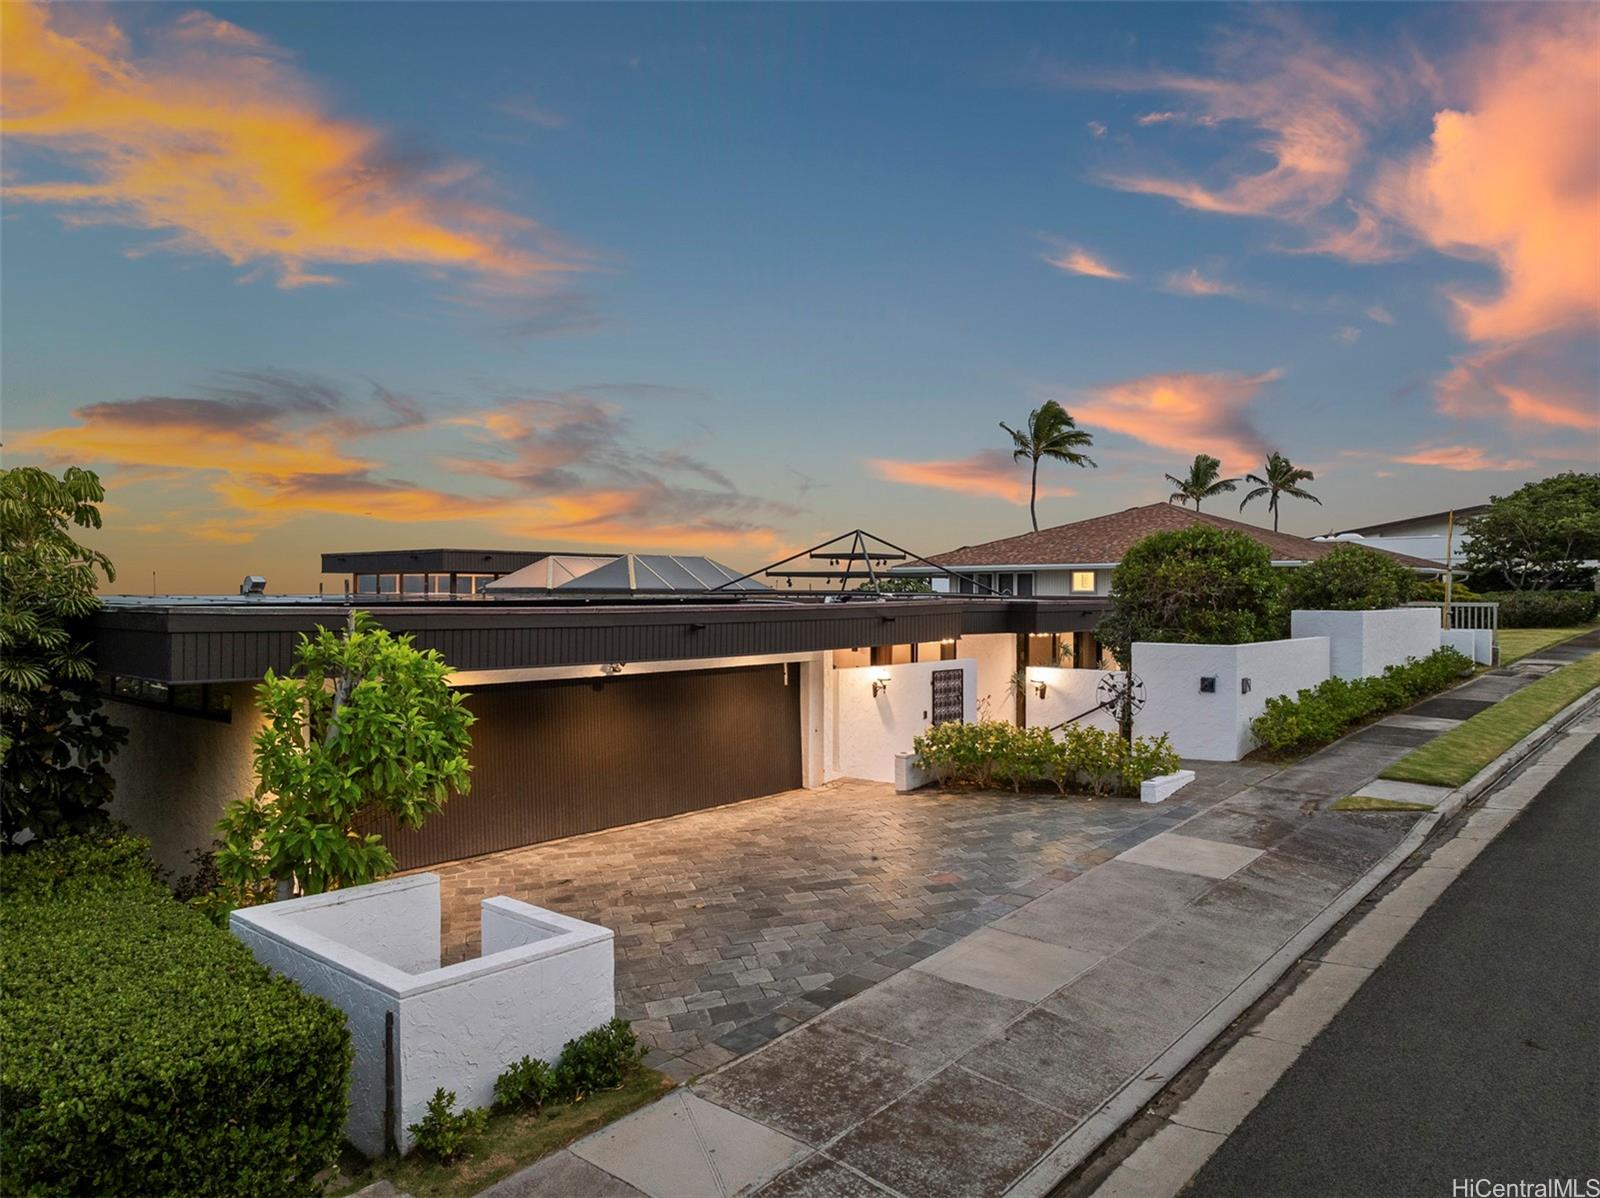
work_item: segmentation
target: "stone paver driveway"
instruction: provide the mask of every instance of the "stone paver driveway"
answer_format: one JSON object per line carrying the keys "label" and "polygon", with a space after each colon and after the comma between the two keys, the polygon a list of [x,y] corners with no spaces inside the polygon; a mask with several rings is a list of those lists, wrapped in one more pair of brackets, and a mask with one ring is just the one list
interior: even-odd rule
{"label": "stone paver driveway", "polygon": [[441,877],[446,962],[478,952],[478,902],[501,893],[614,929],[618,1009],[652,1050],[649,1063],[680,1079],[744,1054],[844,999],[908,967],[1085,871],[1235,793],[1271,770],[1263,766],[1202,765],[1199,779],[1166,804],[1002,794],[896,794],[887,785],[850,781],[433,867]]}

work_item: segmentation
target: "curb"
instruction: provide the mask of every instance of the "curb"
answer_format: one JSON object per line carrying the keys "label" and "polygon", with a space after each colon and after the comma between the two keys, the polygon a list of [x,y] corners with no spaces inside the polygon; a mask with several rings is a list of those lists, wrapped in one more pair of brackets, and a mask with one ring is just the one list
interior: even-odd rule
{"label": "curb", "polygon": [[1451,791],[1433,811],[1423,815],[1400,844],[1365,873],[1150,1064],[1108,1100],[1006,1191],[1006,1198],[1044,1198],[1148,1104],[1233,1023],[1255,1005],[1308,950],[1406,861],[1439,825],[1446,822],[1589,709],[1600,705],[1599,687],[1578,698],[1494,760],[1460,788]]}

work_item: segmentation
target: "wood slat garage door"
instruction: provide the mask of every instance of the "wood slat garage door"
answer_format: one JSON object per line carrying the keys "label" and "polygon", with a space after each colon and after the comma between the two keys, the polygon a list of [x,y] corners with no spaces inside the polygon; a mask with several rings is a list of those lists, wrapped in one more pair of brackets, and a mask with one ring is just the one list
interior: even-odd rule
{"label": "wood slat garage door", "polygon": [[467,701],[478,720],[473,727],[473,784],[469,795],[454,797],[419,830],[402,829],[386,818],[365,821],[365,829],[380,832],[401,868],[410,868],[772,794],[801,786],[799,668],[780,665],[476,688]]}

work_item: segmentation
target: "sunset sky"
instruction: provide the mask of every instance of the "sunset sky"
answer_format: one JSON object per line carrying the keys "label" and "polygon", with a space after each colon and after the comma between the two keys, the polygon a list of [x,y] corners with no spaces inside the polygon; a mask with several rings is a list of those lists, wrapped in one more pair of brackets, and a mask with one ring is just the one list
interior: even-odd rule
{"label": "sunset sky", "polygon": [[1055,397],[1094,435],[1095,470],[1042,466],[1040,522],[1054,524],[1164,498],[1197,451],[1242,474],[1275,449],[1316,471],[1321,507],[1285,500],[1283,528],[1306,534],[1481,501],[1537,477],[1600,462],[1600,6],[757,6],[433,4],[4,5],[0,343],[6,464],[91,465],[110,488],[103,547],[120,567],[121,591],[230,591],[247,571],[267,575],[273,591],[315,590],[321,550],[431,546],[685,550],[749,567],[856,525],[930,552],[1027,530],[1027,478],[998,426]]}

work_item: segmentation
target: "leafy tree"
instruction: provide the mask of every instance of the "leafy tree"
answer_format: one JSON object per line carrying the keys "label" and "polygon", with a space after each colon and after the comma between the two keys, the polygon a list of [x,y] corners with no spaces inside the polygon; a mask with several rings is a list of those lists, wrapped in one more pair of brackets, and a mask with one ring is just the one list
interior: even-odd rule
{"label": "leafy tree", "polygon": [[857,591],[871,591],[885,593],[931,593],[933,589],[930,581],[924,578],[912,576],[893,576],[880,574],[875,584],[871,579],[861,582],[857,587]]}
{"label": "leafy tree", "polygon": [[1233,493],[1240,478],[1220,478],[1220,460],[1204,453],[1195,456],[1187,477],[1182,478],[1166,473],[1165,478],[1177,488],[1169,497],[1169,502],[1175,501],[1184,504],[1192,500],[1198,513],[1202,500],[1224,493]]}
{"label": "leafy tree", "polygon": [[1298,486],[1303,482],[1315,481],[1312,470],[1295,467],[1282,453],[1274,452],[1269,456],[1262,475],[1249,473],[1244,480],[1256,485],[1240,502],[1240,511],[1252,500],[1265,496],[1269,499],[1267,505],[1273,516],[1273,531],[1279,531],[1279,498],[1285,495],[1309,500],[1320,505],[1321,500]]}
{"label": "leafy tree", "polygon": [[1346,542],[1338,544],[1321,558],[1289,571],[1287,586],[1288,605],[1294,610],[1375,610],[1395,607],[1409,601],[1415,589],[1416,575],[1393,556],[1381,550]]}
{"label": "leafy tree", "polygon": [[354,612],[343,635],[320,627],[314,637],[301,636],[292,673],[281,677],[269,671],[255,692],[266,723],[255,736],[256,792],[229,805],[217,829],[222,842],[215,863],[233,901],[247,903],[368,883],[396,868],[379,835],[359,833],[353,826],[358,814],[371,808],[390,813],[404,826],[417,827],[455,792],[468,791],[471,712],[445,681],[449,668],[437,652],[413,649],[410,636],[395,638],[364,612]]}
{"label": "leafy tree", "polygon": [[114,581],[115,571],[107,556],[80,545],[70,534],[71,527],[100,529],[104,489],[95,473],[70,466],[60,478],[34,466],[0,470],[0,843],[8,844],[24,828],[41,838],[84,831],[102,820],[114,787],[108,764],[127,737],[100,710],[89,646],[73,626],[96,611],[98,575]]}
{"label": "leafy tree", "polygon": [[1096,629],[1096,635],[1123,664],[1131,661],[1131,645],[1137,641],[1213,644],[1233,644],[1279,638],[1285,634],[1284,584],[1281,573],[1272,566],[1268,550],[1243,533],[1200,524],[1188,528],[1152,534],[1131,547],[1113,573],[1110,595],[1113,611]]}
{"label": "leafy tree", "polygon": [[1464,531],[1471,536],[1464,550],[1465,563],[1475,580],[1492,586],[1501,579],[1513,590],[1577,588],[1589,585],[1596,571],[1585,563],[1600,558],[1600,474],[1567,472],[1525,485],[1509,495],[1492,497],[1488,510],[1469,521]]}
{"label": "leafy tree", "polygon": [[1013,460],[1031,459],[1032,465],[1030,499],[1030,513],[1034,532],[1039,530],[1036,507],[1039,461],[1046,457],[1078,466],[1096,467],[1096,463],[1081,451],[1092,444],[1092,434],[1085,430],[1078,429],[1072,416],[1055,400],[1050,400],[1032,411],[1023,430],[1013,429],[1002,421],[999,426],[1013,438]]}

